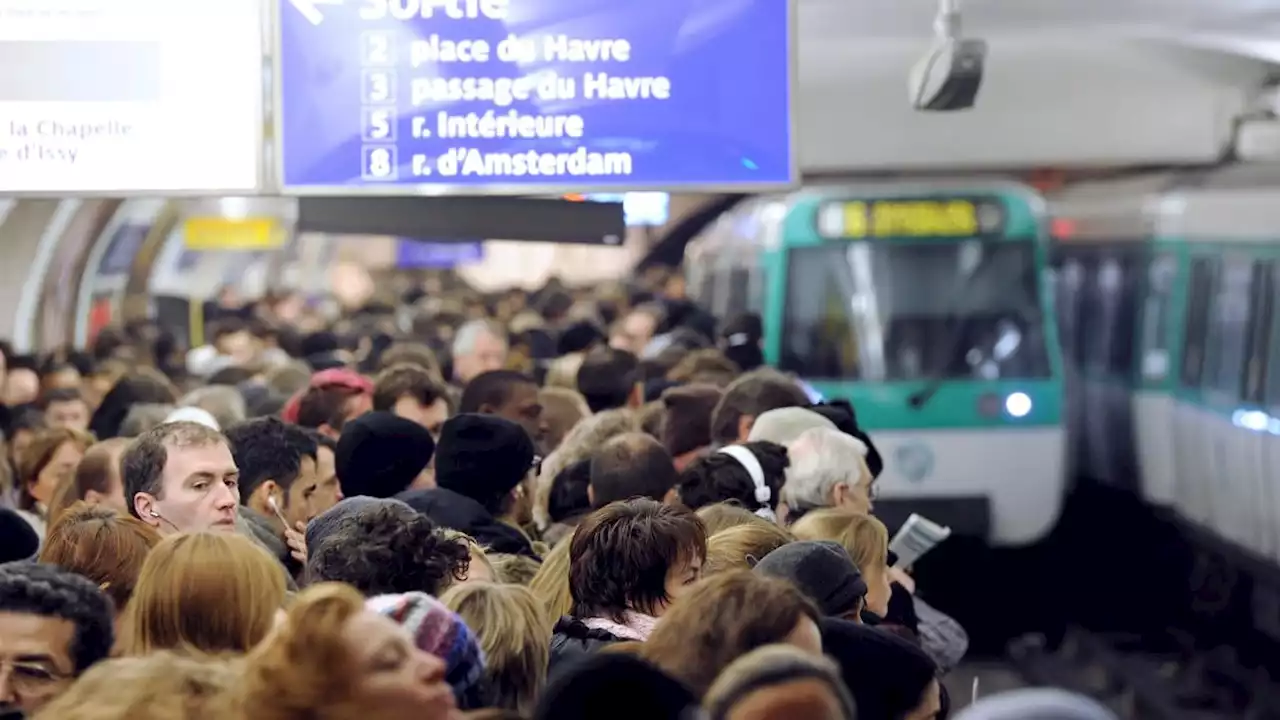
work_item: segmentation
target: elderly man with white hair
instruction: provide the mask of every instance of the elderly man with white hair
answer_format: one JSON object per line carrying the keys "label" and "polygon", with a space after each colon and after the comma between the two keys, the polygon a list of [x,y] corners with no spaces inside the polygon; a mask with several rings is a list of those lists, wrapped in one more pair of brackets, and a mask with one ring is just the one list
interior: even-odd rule
{"label": "elderly man with white hair", "polygon": [[508,346],[503,329],[491,321],[479,319],[464,324],[456,333],[451,349],[454,379],[460,386],[464,386],[476,377],[486,372],[502,369],[507,361]]}
{"label": "elderly man with white hair", "polygon": [[786,482],[781,492],[781,498],[791,520],[811,510],[828,507],[840,507],[863,513],[871,511],[875,480],[866,463],[867,446],[858,439],[829,427],[813,427],[799,434],[788,446],[789,465]]}

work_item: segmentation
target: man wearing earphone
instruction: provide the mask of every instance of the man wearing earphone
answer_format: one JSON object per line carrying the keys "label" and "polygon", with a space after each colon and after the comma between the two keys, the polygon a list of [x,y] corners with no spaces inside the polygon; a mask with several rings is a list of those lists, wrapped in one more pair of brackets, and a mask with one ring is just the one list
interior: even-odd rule
{"label": "man wearing earphone", "polygon": [[161,424],[135,439],[125,451],[121,460],[122,476],[128,508],[133,516],[154,527],[162,534],[209,531],[235,533],[239,497],[239,473],[226,437],[219,431],[198,423],[181,421]]}

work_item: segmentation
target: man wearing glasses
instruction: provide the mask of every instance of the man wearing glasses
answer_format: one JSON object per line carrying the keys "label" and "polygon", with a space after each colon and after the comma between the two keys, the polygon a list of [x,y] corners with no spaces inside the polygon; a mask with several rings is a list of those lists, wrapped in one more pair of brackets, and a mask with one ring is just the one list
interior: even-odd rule
{"label": "man wearing glasses", "polygon": [[77,677],[97,662],[107,658],[113,643],[113,612],[110,600],[89,580],[53,566],[30,562],[0,564],[0,718],[8,719],[30,715],[65,691]]}

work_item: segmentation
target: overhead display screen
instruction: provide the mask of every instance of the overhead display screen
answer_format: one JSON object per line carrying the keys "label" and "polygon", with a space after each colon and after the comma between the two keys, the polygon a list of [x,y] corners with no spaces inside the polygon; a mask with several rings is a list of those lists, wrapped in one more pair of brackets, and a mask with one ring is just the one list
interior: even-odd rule
{"label": "overhead display screen", "polygon": [[966,238],[1002,234],[1005,226],[1005,215],[1000,201],[993,199],[886,199],[831,202],[820,208],[817,220],[820,234],[831,238]]}
{"label": "overhead display screen", "polygon": [[262,151],[262,115],[263,21],[258,0],[0,0],[0,193],[112,194],[253,192],[259,189]]}
{"label": "overhead display screen", "polygon": [[706,190],[783,188],[796,178],[792,130],[792,3],[785,0],[645,0],[276,0],[280,16],[277,55],[277,134],[281,185],[290,194],[524,193],[606,188]]}

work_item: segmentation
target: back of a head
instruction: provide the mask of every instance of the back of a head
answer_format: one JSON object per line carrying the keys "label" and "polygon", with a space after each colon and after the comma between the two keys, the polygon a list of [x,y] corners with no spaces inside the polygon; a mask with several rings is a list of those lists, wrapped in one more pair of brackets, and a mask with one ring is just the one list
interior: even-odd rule
{"label": "back of a head", "polygon": [[636,356],[626,351],[608,347],[599,347],[587,353],[577,373],[577,388],[586,400],[593,413],[627,406],[635,390],[639,377],[640,364]]}
{"label": "back of a head", "polygon": [[980,699],[957,715],[955,720],[1118,720],[1117,715],[1101,704],[1089,697],[1055,688],[1029,688],[1006,692]]}
{"label": "back of a head", "polygon": [[711,384],[693,384],[667,389],[661,397],[666,413],[661,432],[663,444],[674,457],[711,445],[711,419],[713,411],[724,395],[721,389]]}
{"label": "back of a head", "polygon": [[815,605],[789,582],[743,570],[722,573],[705,578],[687,590],[666,612],[646,643],[645,657],[687,685],[700,695],[705,693],[722,670],[741,655],[761,646],[787,642],[806,619],[815,626],[821,616]]}
{"label": "back of a head", "polygon": [[786,530],[771,522],[737,525],[709,536],[706,562],[703,568],[704,577],[723,572],[751,569],[762,559],[794,540]]}
{"label": "back of a head", "polygon": [[764,440],[783,445],[789,445],[803,433],[811,428],[820,427],[836,430],[836,426],[830,420],[811,410],[799,407],[787,407],[771,410],[759,415],[748,436],[751,441]]}
{"label": "back of a head", "polygon": [[520,586],[491,583],[468,583],[451,589],[439,598],[443,604],[458,615],[476,633],[485,657],[485,663],[494,704],[506,708],[530,712],[545,681],[553,626],[543,605],[529,589]]}
{"label": "back of a head", "polygon": [[593,505],[598,508],[615,501],[638,497],[661,501],[676,484],[678,477],[671,456],[657,440],[644,433],[627,433],[610,438],[591,456],[590,483]]}
{"label": "back of a head", "polygon": [[191,391],[178,402],[179,407],[196,407],[204,410],[211,414],[221,428],[227,428],[246,419],[247,409],[243,395],[235,387],[223,385],[210,385]]}
{"label": "back of a head", "polygon": [[826,618],[821,621],[823,651],[841,664],[843,680],[855,698],[862,718],[903,717],[919,706],[930,683],[936,679],[937,666],[926,652],[911,642],[889,632],[839,619]]}
{"label": "back of a head", "polygon": [[[798,648],[788,645],[777,644],[763,646],[741,656],[724,669],[708,691],[703,701],[710,720],[727,720],[735,706],[756,692],[804,681],[817,681],[826,686],[839,707],[839,717],[843,720],[856,720],[858,716],[853,698],[845,687],[838,667],[828,658],[815,656]],[[801,717],[797,713],[814,710],[810,707],[789,707],[784,703],[767,709],[776,714],[770,717],[791,715]]]}
{"label": "back of a head", "polygon": [[756,572],[790,581],[815,602],[826,616],[844,616],[858,611],[868,588],[859,569],[842,546],[833,541],[798,541],[782,546],[766,555],[754,568]]}
{"label": "back of a head", "polygon": [[793,379],[775,370],[764,368],[742,375],[726,388],[723,397],[712,414],[711,429],[713,440],[723,443],[731,443],[739,440],[743,430],[757,418],[770,410],[787,407],[801,407],[809,404],[809,399],[803,390]]}
{"label": "back of a head", "polygon": [[99,664],[91,669],[66,691],[35,714],[35,720],[201,720],[234,716],[236,691],[240,680],[239,664],[232,660],[192,657],[170,652],[160,652],[146,656],[114,659]]}
{"label": "back of a head", "polygon": [[286,595],[285,575],[281,565],[254,541],[236,534],[220,533],[195,533],[169,536],[160,542],[144,560],[133,597],[123,616],[117,649],[120,655],[143,655],[158,650],[177,650],[210,653],[244,653],[259,643],[269,632]]}
{"label": "back of a head", "polygon": [[621,710],[626,716],[653,720],[691,720],[698,715],[697,699],[686,687],[646,661],[628,654],[618,653],[597,653],[574,665],[571,669],[552,679],[546,688],[534,714],[535,720],[595,720],[618,715]]}
{"label": "back of a head", "polygon": [[121,514],[102,505],[93,505],[81,501],[68,508],[50,527],[40,554],[40,561],[64,568],[91,580],[112,599],[117,609],[123,610],[132,595],[146,557],[161,539],[157,531],[134,517]]}

